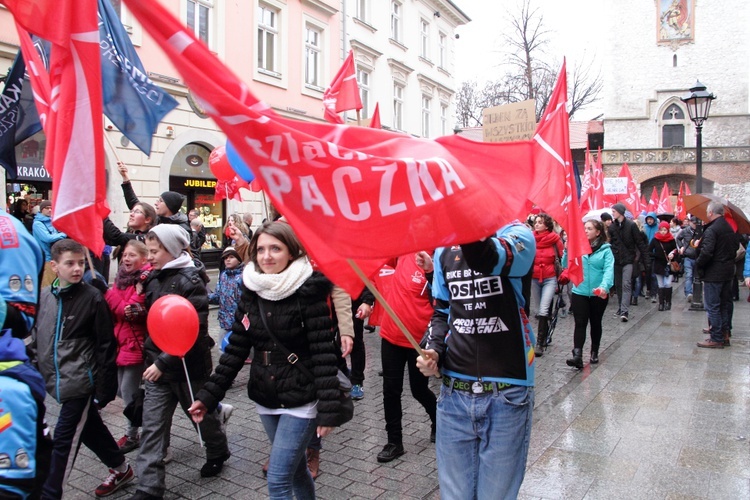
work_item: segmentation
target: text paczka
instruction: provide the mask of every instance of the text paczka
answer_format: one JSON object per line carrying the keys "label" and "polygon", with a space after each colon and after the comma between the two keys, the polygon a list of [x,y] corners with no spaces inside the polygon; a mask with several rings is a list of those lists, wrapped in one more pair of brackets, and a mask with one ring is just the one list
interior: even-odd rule
{"label": "text paczka", "polygon": [[[313,212],[317,209],[321,214],[330,217],[340,216],[352,221],[363,221],[372,217],[374,211],[384,217],[426,205],[430,200],[437,201],[465,189],[465,184],[451,164],[446,159],[436,158],[422,160],[400,159],[382,165],[382,160],[357,151],[341,150],[335,144],[323,141],[307,141],[298,143],[289,133],[266,137],[265,145],[258,140],[245,139],[257,157],[258,171],[265,182],[271,195],[286,204],[286,195],[298,196],[298,204],[307,212]],[[379,185],[378,199],[360,199],[357,194],[365,196],[372,183]],[[301,175],[286,168],[294,164],[313,169],[311,174]],[[350,165],[346,162],[356,163],[361,166]],[[361,183],[363,187],[358,189],[355,185]],[[372,208],[377,202],[377,209]]]}

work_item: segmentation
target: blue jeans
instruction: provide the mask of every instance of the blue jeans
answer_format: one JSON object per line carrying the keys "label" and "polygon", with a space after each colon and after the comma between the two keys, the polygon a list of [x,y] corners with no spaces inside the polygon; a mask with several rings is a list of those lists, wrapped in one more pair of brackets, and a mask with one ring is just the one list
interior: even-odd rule
{"label": "blue jeans", "polygon": [[658,288],[671,288],[672,280],[672,275],[667,273],[661,274],[654,273],[657,283]]}
{"label": "blue jeans", "polygon": [[557,281],[556,277],[551,277],[540,281],[536,279],[532,279],[532,295],[534,304],[538,306],[537,315],[541,317],[545,316],[550,316],[551,307],[557,287]]}
{"label": "blue jeans", "polygon": [[304,419],[286,415],[260,415],[261,421],[272,445],[268,472],[267,476],[268,484],[269,498],[273,500],[295,498],[299,500],[315,499],[315,487],[312,477],[307,469],[306,448],[317,428],[316,419]]}
{"label": "blue jeans", "polygon": [[441,499],[515,499],[523,481],[531,432],[534,397],[534,387],[512,386],[497,393],[477,395],[452,389],[443,385],[438,401],[436,450]]}
{"label": "blue jeans", "polygon": [[683,262],[684,276],[685,280],[684,289],[685,296],[693,294],[693,279],[695,259],[684,258]]}
{"label": "blue jeans", "polygon": [[733,302],[731,292],[731,280],[720,282],[703,282],[703,292],[704,306],[706,310],[708,318],[711,339],[716,342],[723,342],[723,332],[731,332],[733,309]]}

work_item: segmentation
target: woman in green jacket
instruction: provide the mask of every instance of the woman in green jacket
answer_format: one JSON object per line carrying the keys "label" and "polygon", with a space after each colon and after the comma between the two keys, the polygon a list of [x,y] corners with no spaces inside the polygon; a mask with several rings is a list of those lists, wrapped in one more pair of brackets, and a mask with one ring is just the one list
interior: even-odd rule
{"label": "woman in green jacket", "polygon": [[[602,319],[609,300],[608,293],[614,284],[614,259],[603,223],[598,220],[589,220],[584,225],[584,229],[592,249],[590,254],[583,256],[582,262],[583,276],[581,283],[573,287],[572,292],[571,308],[574,318],[574,346],[571,358],[566,361],[567,365],[580,369],[583,369],[582,352],[585,343],[587,327],[590,323],[591,347],[590,363],[594,364],[598,363],[598,353],[602,332]],[[567,270],[561,274],[561,280],[567,280]]]}

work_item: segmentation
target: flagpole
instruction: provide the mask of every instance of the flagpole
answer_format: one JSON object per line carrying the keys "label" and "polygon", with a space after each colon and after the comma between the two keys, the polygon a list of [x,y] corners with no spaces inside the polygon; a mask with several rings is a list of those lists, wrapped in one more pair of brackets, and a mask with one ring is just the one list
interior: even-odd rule
{"label": "flagpole", "polygon": [[355,261],[351,259],[347,259],[347,262],[350,266],[360,278],[368,289],[370,290],[381,305],[382,305],[389,316],[396,324],[409,342],[421,357],[427,359],[418,343],[407,329],[390,305],[380,293],[369,278],[364,273]]}
{"label": "flagpole", "polygon": [[106,141],[115,157],[117,163],[122,163],[122,162],[117,153],[115,145],[112,142],[108,135],[106,128],[104,128],[104,131],[103,136],[105,137]]}
{"label": "flagpole", "polygon": [[356,110],[357,120],[357,125],[360,126],[361,126],[361,114],[359,109]]}

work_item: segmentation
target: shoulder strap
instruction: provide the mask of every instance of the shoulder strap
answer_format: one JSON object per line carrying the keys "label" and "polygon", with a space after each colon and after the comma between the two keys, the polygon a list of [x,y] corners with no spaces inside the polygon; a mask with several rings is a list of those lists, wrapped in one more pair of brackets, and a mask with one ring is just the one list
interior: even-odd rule
{"label": "shoulder strap", "polygon": [[[258,305],[262,323],[264,327],[274,343],[285,356],[287,356],[287,361],[292,365],[296,367],[306,376],[312,381],[316,380],[314,376],[302,363],[298,363],[299,359],[299,356],[287,349],[275,336],[267,324],[266,315],[263,305],[263,299],[259,296],[257,296]],[[301,308],[298,301],[298,307],[301,313]]]}

